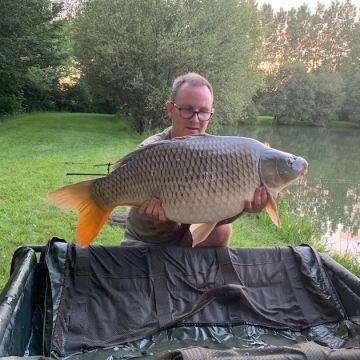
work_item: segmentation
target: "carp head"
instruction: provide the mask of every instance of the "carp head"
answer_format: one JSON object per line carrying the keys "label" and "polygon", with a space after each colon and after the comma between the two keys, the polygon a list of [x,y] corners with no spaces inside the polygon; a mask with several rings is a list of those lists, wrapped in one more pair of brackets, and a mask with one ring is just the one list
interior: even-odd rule
{"label": "carp head", "polygon": [[308,168],[308,164],[306,160],[301,157],[296,156],[292,154],[273,149],[267,146],[260,154],[259,163],[259,174],[262,184],[267,188],[268,198],[266,209],[272,220],[277,226],[280,226],[280,221],[275,201],[278,194],[283,188],[305,174]]}
{"label": "carp head", "polygon": [[308,168],[308,163],[304,158],[268,147],[266,147],[260,155],[259,164],[259,174],[261,181],[271,195],[275,198],[279,191],[306,173]]}

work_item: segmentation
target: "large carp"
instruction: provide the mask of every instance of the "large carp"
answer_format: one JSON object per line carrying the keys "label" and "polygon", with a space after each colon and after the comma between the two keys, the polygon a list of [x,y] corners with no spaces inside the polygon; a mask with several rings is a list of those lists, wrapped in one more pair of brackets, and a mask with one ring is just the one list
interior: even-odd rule
{"label": "large carp", "polygon": [[161,141],[140,148],[130,153],[116,163],[112,172],[105,177],[81,182],[63,187],[50,193],[47,197],[55,204],[64,209],[75,209],[79,211],[76,238],[80,246],[87,246],[96,236],[114,208],[119,205],[138,207],[146,200],[155,197],[159,198],[167,218],[180,223],[191,224],[190,228],[193,238],[193,246],[204,240],[219,221],[230,218],[242,212],[246,198],[252,200],[257,187],[263,185],[267,188],[268,198],[266,209],[274,223],[280,227],[280,222],[275,202],[278,192],[287,185],[306,173],[308,165],[305,159],[269,147],[254,139],[234,136],[215,136],[206,134]]}

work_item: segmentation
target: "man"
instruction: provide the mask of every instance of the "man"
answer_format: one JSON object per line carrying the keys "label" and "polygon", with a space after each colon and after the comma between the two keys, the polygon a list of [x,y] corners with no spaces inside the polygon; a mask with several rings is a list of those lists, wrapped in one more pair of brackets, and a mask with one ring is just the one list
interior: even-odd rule
{"label": "man", "polygon": [[[172,122],[172,126],[166,129],[161,133],[150,137],[140,144],[139,147],[147,145],[156,141],[191,135],[204,134],[214,110],[212,106],[213,102],[213,90],[211,84],[203,77],[195,73],[189,73],[179,77],[174,81],[170,100],[165,105],[169,116]],[[127,218],[125,234],[121,244],[123,246],[160,245],[192,246],[192,239],[188,224],[181,224],[167,219],[159,199],[151,198],[144,202],[139,209],[131,209]],[[232,232],[231,222],[241,215],[240,214],[232,218],[219,222],[206,239],[197,246],[210,247],[229,246]],[[245,200],[245,212],[260,212],[265,208],[267,200],[267,194],[264,186],[255,190],[254,201]]]}

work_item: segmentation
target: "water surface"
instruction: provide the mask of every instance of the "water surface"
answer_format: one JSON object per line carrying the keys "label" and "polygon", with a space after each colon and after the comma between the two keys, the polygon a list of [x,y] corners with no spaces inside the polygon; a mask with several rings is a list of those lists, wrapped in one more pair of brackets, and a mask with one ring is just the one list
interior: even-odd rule
{"label": "water surface", "polygon": [[236,127],[224,127],[219,131],[219,135],[234,135],[254,138],[262,142],[267,142],[274,148],[304,157],[309,162],[309,169],[304,180],[288,187],[283,191],[290,194],[297,212],[309,215],[324,234],[323,239],[327,244],[340,251],[360,252],[360,147],[360,129],[339,129],[287,126],[263,126],[248,125]]}

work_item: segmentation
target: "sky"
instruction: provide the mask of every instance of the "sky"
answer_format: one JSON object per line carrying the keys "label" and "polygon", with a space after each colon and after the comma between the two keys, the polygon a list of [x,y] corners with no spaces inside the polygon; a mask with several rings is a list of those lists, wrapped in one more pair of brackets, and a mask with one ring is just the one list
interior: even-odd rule
{"label": "sky", "polygon": [[[258,4],[261,5],[264,3],[267,3],[271,4],[274,10],[277,11],[282,7],[285,10],[289,10],[293,7],[297,8],[305,2],[306,3],[310,6],[312,12],[314,12],[318,1],[315,0],[257,0]],[[331,0],[319,0],[319,2],[325,5],[325,7],[329,7],[331,4]],[[360,0],[351,0],[351,3],[354,5],[359,9],[360,7]],[[340,2],[345,2],[345,0],[340,0]]]}

